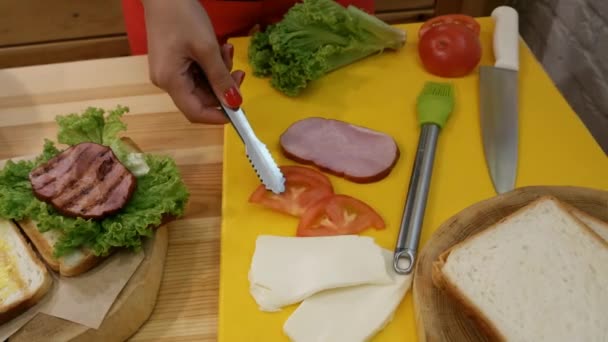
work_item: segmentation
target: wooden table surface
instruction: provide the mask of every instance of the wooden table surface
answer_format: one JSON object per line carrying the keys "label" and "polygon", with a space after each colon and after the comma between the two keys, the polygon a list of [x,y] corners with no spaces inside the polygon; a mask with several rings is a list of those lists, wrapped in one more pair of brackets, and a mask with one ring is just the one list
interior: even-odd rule
{"label": "wooden table surface", "polygon": [[171,224],[169,228],[169,245],[164,275],[155,309],[147,323],[133,336],[132,340],[178,341],[183,340],[216,341],[219,266],[223,127],[190,124],[178,111],[169,97],[149,82],[146,57],[138,56],[0,70],[0,160],[40,153],[45,138],[56,140],[55,116],[82,111],[90,105],[110,109],[120,104],[130,107],[130,113],[124,116],[128,127],[127,134],[145,151],[153,153],[168,153],[175,158],[191,194],[188,210],[184,218]]}

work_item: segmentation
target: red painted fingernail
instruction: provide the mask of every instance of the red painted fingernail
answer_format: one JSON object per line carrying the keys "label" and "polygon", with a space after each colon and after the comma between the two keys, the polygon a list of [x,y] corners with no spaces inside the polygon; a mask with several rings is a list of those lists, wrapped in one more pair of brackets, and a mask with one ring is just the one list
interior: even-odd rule
{"label": "red painted fingernail", "polygon": [[233,108],[239,108],[242,103],[242,98],[239,92],[236,87],[230,87],[224,94],[224,98],[227,105]]}

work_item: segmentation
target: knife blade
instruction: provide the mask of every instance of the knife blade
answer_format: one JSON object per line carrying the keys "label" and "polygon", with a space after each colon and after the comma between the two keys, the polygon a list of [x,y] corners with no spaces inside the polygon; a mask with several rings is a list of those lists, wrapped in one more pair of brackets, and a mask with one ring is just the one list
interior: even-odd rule
{"label": "knife blade", "polygon": [[480,94],[480,119],[484,152],[487,165],[495,190],[499,194],[512,190],[515,186],[518,164],[518,142],[519,138],[518,101],[519,46],[518,17],[517,11],[510,6],[499,6],[490,14],[496,23],[493,36],[493,48],[495,59],[495,66],[480,66],[479,76]]}
{"label": "knife blade", "polygon": [[[249,161],[254,171],[264,186],[275,194],[279,194],[285,192],[285,178],[265,144],[257,137],[248,120],[242,108],[234,109],[227,107],[218,99],[220,106],[229,120],[245,146],[245,151]],[[208,79],[206,75],[198,63],[192,62],[189,67],[189,71],[193,78],[196,87],[204,87],[211,90]]]}

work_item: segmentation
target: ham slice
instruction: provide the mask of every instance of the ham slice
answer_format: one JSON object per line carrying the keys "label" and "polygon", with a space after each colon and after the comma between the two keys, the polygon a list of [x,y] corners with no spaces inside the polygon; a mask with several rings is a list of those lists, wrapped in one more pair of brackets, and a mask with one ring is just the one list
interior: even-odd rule
{"label": "ham slice", "polygon": [[400,152],[395,140],[389,135],[363,127],[351,124],[338,120],[313,117],[295,122],[280,136],[280,144],[283,152],[288,158],[303,164],[312,164],[324,171],[350,180],[359,183],[368,183],[378,181],[388,176],[398,159]]}
{"label": "ham slice", "polygon": [[34,193],[37,198],[50,204],[63,215],[88,219],[97,219],[117,212],[127,203],[135,189],[137,179],[120,162],[109,147],[93,143],[81,143],[67,149],[44,164],[33,170],[29,175]]}

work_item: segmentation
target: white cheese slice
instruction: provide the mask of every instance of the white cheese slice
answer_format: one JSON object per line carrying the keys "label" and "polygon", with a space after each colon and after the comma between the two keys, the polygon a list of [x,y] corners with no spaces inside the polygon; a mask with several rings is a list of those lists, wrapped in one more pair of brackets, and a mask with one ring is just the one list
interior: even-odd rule
{"label": "white cheese slice", "polygon": [[379,285],[363,285],[340,289],[336,289],[320,292],[304,300],[288,319],[285,323],[283,329],[285,333],[293,342],[347,342],[368,341],[388,324],[392,320],[394,312],[404,297],[411,285],[412,275],[400,275],[394,272],[392,265],[393,253],[383,249],[386,262],[386,268],[392,279],[391,284]]}
{"label": "white cheese slice", "polygon": [[353,285],[390,283],[391,278],[386,269],[381,247],[375,244],[373,238],[353,235],[318,237],[297,237],[259,236],[256,242],[256,247],[249,272],[250,292],[262,311],[279,311],[282,307],[297,303],[320,291]]}

